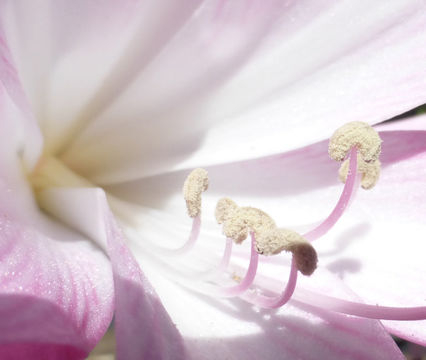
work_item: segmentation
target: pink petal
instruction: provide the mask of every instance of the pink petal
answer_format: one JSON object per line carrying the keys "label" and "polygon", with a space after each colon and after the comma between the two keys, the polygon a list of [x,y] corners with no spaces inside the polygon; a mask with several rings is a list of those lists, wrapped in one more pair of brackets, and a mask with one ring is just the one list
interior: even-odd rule
{"label": "pink petal", "polygon": [[[426,58],[424,24],[426,20],[425,5],[421,2],[408,2],[400,0],[385,4],[366,2],[334,2],[315,4],[311,1],[275,2],[269,8],[256,2],[250,7],[243,1],[234,1],[218,14],[214,3],[207,3],[196,12],[156,58],[136,77],[130,87],[90,126],[64,155],[67,162],[97,183],[108,184],[156,174],[167,171],[256,158],[301,147],[328,137],[336,127],[353,119],[377,123],[425,102],[426,95],[424,62]],[[101,137],[103,142],[92,141]],[[108,153],[108,162],[103,158]]]}
{"label": "pink petal", "polygon": [[10,202],[2,188],[1,194],[0,229],[0,301],[0,357],[6,359],[84,359],[106,331],[112,319],[113,307],[113,292],[111,272],[109,262],[103,253],[82,236],[54,222],[45,216],[33,217],[33,224],[10,215],[6,203]]}
{"label": "pink petal", "polygon": [[[112,317],[113,307],[113,281],[109,262],[105,255],[86,238],[53,221],[41,213],[34,200],[34,194],[29,185],[26,172],[30,170],[28,162],[22,161],[20,155],[26,152],[29,159],[36,156],[38,132],[31,132],[27,115],[16,107],[18,103],[13,102],[5,88],[0,83],[0,130],[2,137],[0,144],[0,315],[0,359],[83,359],[100,339],[108,327]],[[35,137],[29,138],[32,133]]]}
{"label": "pink petal", "polygon": [[[75,189],[57,188],[45,190],[42,195],[45,202],[49,203],[49,209],[54,212],[56,216],[98,242],[102,247],[106,248],[112,263],[114,276],[115,296],[115,329],[117,340],[117,358],[126,360],[139,359],[185,359],[184,347],[179,333],[169,317],[155,291],[141,271],[137,263],[126,246],[122,232],[108,208],[104,192],[98,189]],[[63,203],[67,203],[67,209],[63,209]],[[80,210],[84,208],[84,213]]]}

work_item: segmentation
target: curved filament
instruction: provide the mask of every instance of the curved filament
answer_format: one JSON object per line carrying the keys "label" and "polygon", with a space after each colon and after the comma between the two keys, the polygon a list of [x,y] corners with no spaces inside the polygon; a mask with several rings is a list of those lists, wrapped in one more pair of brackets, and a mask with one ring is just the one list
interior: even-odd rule
{"label": "curved filament", "polygon": [[258,264],[258,254],[255,247],[256,243],[255,241],[255,237],[253,233],[251,233],[251,248],[250,263],[246,273],[244,277],[239,284],[234,286],[222,288],[220,289],[220,293],[224,296],[228,297],[237,296],[241,294],[247,290],[252,284],[256,275]]}
{"label": "curved filament", "polygon": [[303,235],[308,241],[313,241],[319,238],[324,235],[333,227],[343,214],[349,203],[354,192],[357,176],[357,147],[352,147],[350,151],[349,158],[349,170],[347,178],[341,195],[336,205],[328,217],[319,225],[312,230],[307,233]]}
{"label": "curved filament", "polygon": [[297,281],[297,268],[293,257],[288,281],[285,288],[281,294],[277,296],[270,297],[258,294],[249,293],[241,297],[248,302],[259,307],[273,309],[278,308],[286,304],[291,298],[295,290]]}

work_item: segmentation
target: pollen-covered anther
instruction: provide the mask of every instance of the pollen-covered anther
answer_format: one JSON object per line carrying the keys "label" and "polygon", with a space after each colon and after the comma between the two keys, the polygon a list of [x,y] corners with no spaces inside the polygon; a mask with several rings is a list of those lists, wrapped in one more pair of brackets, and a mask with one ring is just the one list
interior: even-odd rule
{"label": "pollen-covered anther", "polygon": [[[365,189],[370,189],[374,187],[378,180],[380,176],[381,164],[379,160],[374,161],[369,163],[365,162],[358,154],[357,163],[357,169],[358,173],[362,174],[361,181],[361,186]],[[348,175],[349,167],[349,160],[345,160],[342,164],[339,170],[339,177],[342,182],[345,183]]]}
{"label": "pollen-covered anther", "polygon": [[346,124],[336,130],[330,139],[328,152],[331,158],[337,161],[343,161],[351,148],[356,147],[363,160],[366,162],[376,161],[380,155],[381,149],[381,140],[377,132],[368,124],[363,122],[355,121]]}
{"label": "pollen-covered anther", "polygon": [[223,232],[228,238],[233,239],[236,243],[240,243],[246,239],[250,231],[254,232],[255,236],[257,236],[262,232],[276,227],[275,223],[271,217],[261,210],[251,207],[239,207],[231,200],[227,198],[223,198],[218,201],[215,214],[218,223],[223,225]]}
{"label": "pollen-covered anther", "polygon": [[298,270],[305,275],[310,275],[316,270],[318,259],[317,254],[313,246],[297,232],[288,229],[276,228],[261,233],[256,239],[256,247],[259,254],[266,255],[276,255],[284,250],[292,253],[294,257]]}
{"label": "pollen-covered anther", "polygon": [[202,192],[206,191],[208,187],[208,175],[207,171],[201,168],[197,168],[192,171],[188,176],[185,181],[183,187],[183,195],[186,202],[187,210],[190,217],[194,218],[198,216],[201,212],[201,196]]}
{"label": "pollen-covered anther", "polygon": [[220,224],[224,223],[226,219],[227,219],[231,216],[232,212],[236,210],[238,207],[236,203],[232,200],[228,198],[223,198],[218,201],[215,211],[215,216],[218,223],[219,224]]}

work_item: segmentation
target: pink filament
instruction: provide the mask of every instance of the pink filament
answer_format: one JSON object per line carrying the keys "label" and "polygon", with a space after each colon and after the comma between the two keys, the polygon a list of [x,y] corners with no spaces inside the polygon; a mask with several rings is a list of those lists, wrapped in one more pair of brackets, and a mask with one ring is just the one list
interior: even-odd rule
{"label": "pink filament", "polygon": [[193,220],[191,231],[187,241],[180,248],[172,249],[161,249],[162,254],[167,255],[181,255],[186,253],[193,249],[194,246],[199,236],[201,227],[201,220],[200,216],[196,216]]}
{"label": "pink filament", "polygon": [[302,236],[309,241],[313,241],[319,238],[324,235],[333,227],[343,214],[349,203],[354,190],[357,176],[357,147],[352,147],[350,151],[349,158],[349,169],[347,178],[341,195],[338,202],[330,214],[322,223],[312,230]]}
{"label": "pink filament", "polygon": [[426,319],[426,307],[422,306],[416,307],[394,307],[374,305],[365,304],[341,299],[312,292],[308,290],[298,289],[295,295],[295,300],[305,303],[308,303],[313,306],[333,311],[342,313],[366,318],[386,320],[410,321],[417,320],[422,320]]}
{"label": "pink filament", "polygon": [[284,290],[280,295],[273,297],[269,297],[253,293],[244,294],[242,297],[243,299],[252,304],[264,308],[268,308],[273,309],[278,308],[286,304],[291,298],[295,290],[297,282],[297,272],[298,270],[295,263],[294,256],[292,259],[291,268],[288,281],[286,286]]}
{"label": "pink filament", "polygon": [[227,237],[226,242],[225,250],[218,268],[218,271],[225,271],[229,264],[232,252],[232,248],[233,240]]}
{"label": "pink filament", "polygon": [[255,238],[253,233],[251,233],[251,250],[250,263],[246,273],[244,277],[239,284],[231,287],[221,288],[220,291],[221,295],[228,297],[238,296],[247,290],[252,284],[256,275],[258,264],[258,254],[256,250],[255,243]]}
{"label": "pink filament", "polygon": [[225,248],[220,264],[215,268],[211,270],[209,270],[193,275],[193,276],[198,278],[201,279],[207,279],[212,277],[225,271],[229,264],[232,253],[232,248],[233,240],[227,237],[226,241]]}
{"label": "pink filament", "polygon": [[[333,227],[343,214],[349,203],[355,187],[357,175],[357,147],[352,147],[349,154],[349,169],[347,178],[341,195],[338,202],[331,213],[322,223],[312,230],[302,236],[309,241],[313,241],[319,238],[328,232]],[[285,288],[281,294],[275,297],[269,297],[257,294],[245,294],[243,298],[250,303],[263,308],[279,308],[288,302],[291,298],[295,290],[297,282],[297,269],[294,258],[293,256],[291,266],[289,277]]]}

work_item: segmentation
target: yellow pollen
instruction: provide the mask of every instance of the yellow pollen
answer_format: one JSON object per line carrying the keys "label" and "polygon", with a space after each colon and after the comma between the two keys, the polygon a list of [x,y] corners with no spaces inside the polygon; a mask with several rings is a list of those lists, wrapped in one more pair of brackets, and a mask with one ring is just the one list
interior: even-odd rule
{"label": "yellow pollen", "polygon": [[234,273],[232,277],[233,280],[238,283],[241,283],[242,278],[240,278],[242,277]]}
{"label": "yellow pollen", "polygon": [[[379,160],[373,161],[369,163],[365,162],[358,154],[357,169],[358,173],[362,174],[361,182],[361,186],[365,189],[370,189],[374,187],[378,180],[380,176],[381,164]],[[349,160],[345,160],[342,164],[339,170],[339,179],[345,184],[348,173],[349,167]]]}
{"label": "yellow pollen", "polygon": [[201,210],[201,196],[202,192],[206,191],[208,187],[208,175],[207,171],[201,168],[197,168],[192,171],[188,176],[185,181],[183,187],[183,193],[187,208],[189,216],[194,218],[200,214]]}
{"label": "yellow pollen", "polygon": [[336,130],[330,139],[328,152],[331,158],[337,161],[343,161],[349,151],[353,146],[357,147],[362,159],[366,162],[376,161],[380,155],[381,149],[381,140],[377,132],[367,123],[355,121],[346,124]]}
{"label": "yellow pollen", "polygon": [[313,246],[298,233],[289,229],[275,228],[260,234],[256,239],[256,245],[258,253],[265,255],[276,255],[284,250],[292,253],[296,262],[296,266],[301,273],[305,275],[311,275],[315,270],[317,266],[317,260],[318,262],[317,254]]}

